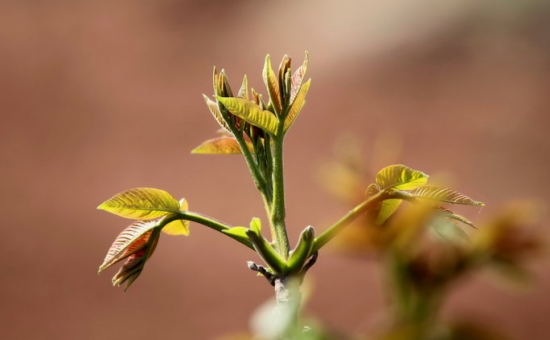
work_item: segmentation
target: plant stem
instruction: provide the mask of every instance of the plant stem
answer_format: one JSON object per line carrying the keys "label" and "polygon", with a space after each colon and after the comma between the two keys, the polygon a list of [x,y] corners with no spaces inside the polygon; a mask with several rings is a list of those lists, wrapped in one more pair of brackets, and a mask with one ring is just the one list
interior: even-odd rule
{"label": "plant stem", "polygon": [[230,234],[223,233],[223,231],[232,228],[232,226],[213,218],[204,215],[199,213],[188,211],[179,211],[174,219],[182,219],[199,223],[205,226],[222,233],[227,236],[237,241],[251,249],[254,250],[253,244],[249,241]]}
{"label": "plant stem", "polygon": [[[286,213],[285,206],[284,178],[283,165],[283,138],[281,134],[273,139],[273,201],[271,213],[271,228],[272,236],[275,241],[277,250],[283,259],[288,259],[290,248],[285,222]],[[282,132],[281,128],[278,129]]]}
{"label": "plant stem", "polygon": [[359,216],[364,213],[371,208],[377,206],[379,202],[391,196],[391,194],[384,191],[380,191],[380,192],[370,197],[361,203],[351,210],[345,215],[315,239],[312,251],[312,253],[316,252],[337,235],[348,225]]}

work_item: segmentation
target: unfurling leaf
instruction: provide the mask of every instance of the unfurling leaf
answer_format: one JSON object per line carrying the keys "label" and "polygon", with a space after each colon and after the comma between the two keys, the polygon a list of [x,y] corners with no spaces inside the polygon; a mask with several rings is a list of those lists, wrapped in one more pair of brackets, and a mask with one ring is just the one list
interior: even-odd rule
{"label": "unfurling leaf", "polygon": [[164,216],[170,213],[178,212],[179,208],[179,202],[167,192],[163,190],[151,188],[135,188],[117,194],[110,199],[102,203],[97,209],[103,210],[125,218],[145,220],[149,220]]}
{"label": "unfurling leaf", "polygon": [[371,183],[367,188],[365,195],[366,197],[370,197],[376,194],[380,191],[380,189],[376,183]]}
{"label": "unfurling leaf", "polygon": [[280,90],[279,83],[271,65],[270,56],[267,54],[262,75],[264,83],[267,89],[270,96],[271,101],[273,104],[275,110],[279,115],[282,111],[282,106]]}
{"label": "unfurling leaf", "polygon": [[376,225],[380,225],[384,223],[389,217],[395,213],[395,212],[399,207],[401,205],[402,201],[401,199],[387,199],[383,201],[382,201],[375,223]]}
{"label": "unfurling leaf", "polygon": [[305,99],[311,83],[311,80],[309,80],[301,86],[298,93],[295,98],[287,115],[285,120],[285,124],[284,128],[285,132],[290,128],[296,119],[305,104]]}
{"label": "unfurling leaf", "polygon": [[231,134],[231,131],[228,125],[224,120],[219,110],[217,103],[213,101],[205,95],[203,93],[203,97],[211,113],[215,119],[218,123],[223,129]]}
{"label": "unfurling leaf", "polygon": [[111,266],[136,252],[144,246],[148,240],[151,233],[152,229],[159,226],[159,220],[153,220],[151,221],[137,221],[133,223],[120,233],[115,240],[108,251],[106,256],[103,262],[99,268],[99,273]]}
{"label": "unfurling leaf", "polygon": [[414,170],[404,165],[392,165],[387,167],[386,167],[379,171],[376,177],[376,182],[381,189],[382,190],[392,189],[397,190],[411,190],[426,184],[429,176],[420,171]]}
{"label": "unfurling leaf", "polygon": [[468,234],[453,221],[449,218],[441,216],[435,216],[435,217],[430,225],[433,231],[443,239],[452,243],[459,243],[469,242],[469,238]]}
{"label": "unfurling leaf", "polygon": [[256,233],[257,235],[261,235],[261,230],[262,226],[260,218],[256,217],[253,217],[250,223],[250,229]]}
{"label": "unfurling leaf", "polygon": [[219,102],[221,102],[230,113],[259,128],[272,135],[277,134],[278,120],[270,111],[264,110],[254,103],[241,98],[229,97],[218,97],[217,98]]}
{"label": "unfurling leaf", "polygon": [[305,75],[308,67],[309,58],[309,54],[307,51],[305,54],[305,58],[303,63],[295,72],[292,76],[291,81],[291,88],[290,103],[292,104],[298,93],[298,92],[301,88],[302,82]]}
{"label": "unfurling leaf", "polygon": [[247,77],[248,76],[244,75],[242,84],[240,89],[239,89],[237,97],[242,98],[246,100],[249,100],[248,90],[248,86]]}
{"label": "unfurling leaf", "polygon": [[[189,235],[189,221],[185,220],[176,220],[167,224],[162,230],[165,233],[169,235],[185,235],[185,236]],[[179,211],[188,211],[188,201],[182,198],[179,202]]]}
{"label": "unfurling leaf", "polygon": [[[242,151],[238,142],[235,138],[231,137],[219,137],[213,139],[207,140],[191,151],[192,154],[241,154]],[[247,141],[247,145],[249,150],[253,151],[253,146],[251,142]]]}
{"label": "unfurling leaf", "polygon": [[437,186],[426,185],[415,189],[410,192],[411,196],[422,199],[429,199],[444,202],[455,204],[459,204],[477,206],[484,206],[484,203],[473,200],[467,196],[453,190],[446,188],[437,187]]}
{"label": "unfurling leaf", "polygon": [[461,222],[475,229],[477,229],[477,228],[474,223],[473,223],[466,218],[460,215],[454,213],[450,210],[443,207],[442,207],[437,206],[436,209],[448,218]]}

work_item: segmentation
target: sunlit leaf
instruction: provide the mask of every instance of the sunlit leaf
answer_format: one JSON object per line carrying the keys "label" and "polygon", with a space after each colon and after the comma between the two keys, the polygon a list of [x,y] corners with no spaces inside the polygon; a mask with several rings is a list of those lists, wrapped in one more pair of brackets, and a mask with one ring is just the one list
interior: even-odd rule
{"label": "sunlit leaf", "polygon": [[110,199],[102,203],[98,208],[122,217],[133,219],[148,220],[157,218],[179,210],[179,202],[167,192],[163,190],[151,188],[135,188],[117,194]]}
{"label": "sunlit leaf", "polygon": [[261,233],[261,227],[262,227],[260,218],[256,217],[253,217],[250,223],[250,229],[256,233],[258,235],[262,234]]}
{"label": "sunlit leaf", "polygon": [[144,246],[149,239],[152,229],[159,226],[159,220],[153,220],[151,221],[137,221],[133,223],[121,232],[117,237],[109,249],[103,262],[99,268],[99,273],[116,263],[133,254]]}
{"label": "sunlit leaf", "polygon": [[247,77],[248,76],[244,75],[242,84],[240,89],[239,89],[237,97],[249,100],[248,91],[248,86]]}
{"label": "sunlit leaf", "polygon": [[[165,233],[169,235],[185,235],[185,236],[189,235],[189,221],[185,220],[175,220],[166,225],[162,230]],[[182,198],[179,202],[179,211],[188,211],[188,202]]]}
{"label": "sunlit leaf", "polygon": [[386,167],[379,171],[376,177],[376,182],[382,190],[390,189],[401,190],[411,190],[426,184],[429,176],[419,171],[410,168],[404,165],[393,165]]}
{"label": "sunlit leaf", "polygon": [[304,106],[306,101],[305,99],[311,83],[311,80],[309,80],[301,86],[299,91],[285,119],[285,125],[284,130],[287,131],[294,122]]}
{"label": "sunlit leaf", "polygon": [[224,120],[219,110],[218,105],[217,103],[213,101],[205,95],[203,93],[203,97],[211,113],[220,126],[226,131],[230,133],[231,133],[231,131],[228,125]]}
{"label": "sunlit leaf", "polygon": [[389,217],[395,213],[395,212],[399,207],[403,200],[399,199],[386,199],[381,203],[379,211],[376,219],[375,222],[376,225],[380,225],[384,223]]}
{"label": "sunlit leaf", "polygon": [[292,76],[291,81],[291,88],[290,103],[292,104],[298,93],[301,87],[303,79],[306,73],[308,67],[309,59],[309,54],[307,51],[305,54],[305,58],[303,64],[296,70]]}
{"label": "sunlit leaf", "polygon": [[271,56],[267,55],[265,61],[264,68],[262,74],[264,83],[269,92],[270,98],[275,108],[275,111],[280,114],[282,110],[282,106],[281,99],[279,84],[276,76],[273,70],[271,64],[270,57]]}
{"label": "sunlit leaf", "polygon": [[446,188],[437,187],[437,186],[426,185],[415,189],[410,192],[411,195],[417,198],[428,199],[455,204],[471,205],[476,206],[484,206],[484,203],[472,200],[472,199],[456,191]]}
{"label": "sunlit leaf", "polygon": [[241,98],[227,97],[216,97],[225,107],[229,111],[234,115],[253,125],[258,127],[268,133],[275,135],[277,131],[278,123],[278,119],[270,112],[266,110],[262,110],[259,106],[254,103]]}
{"label": "sunlit leaf", "polygon": [[[207,140],[191,151],[192,154],[241,154],[242,152],[237,140],[232,137],[220,137],[208,140]],[[249,150],[253,151],[253,146],[251,142],[247,141],[247,145]]]}

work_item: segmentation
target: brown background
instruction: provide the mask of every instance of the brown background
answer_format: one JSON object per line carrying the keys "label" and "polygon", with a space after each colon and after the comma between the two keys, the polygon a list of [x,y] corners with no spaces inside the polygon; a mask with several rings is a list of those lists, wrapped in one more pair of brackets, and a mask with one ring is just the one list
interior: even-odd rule
{"label": "brown background", "polygon": [[[225,67],[236,88],[242,75],[247,72],[254,87],[265,93],[259,76],[265,54],[270,53],[276,65],[285,52],[299,64],[306,49],[311,53],[309,76],[314,80],[307,105],[288,138],[286,150],[288,221],[293,239],[304,225],[313,224],[320,231],[347,209],[322,190],[313,175],[320,164],[330,157],[333,144],[345,132],[357,135],[368,159],[378,135],[398,136],[403,150],[397,161],[429,173],[454,177],[454,187],[488,204],[481,212],[469,211],[471,219],[482,219],[501,204],[516,198],[550,199],[550,142],[547,136],[550,125],[550,8],[547,1],[407,1],[154,1],[17,1],[0,3],[0,209],[3,219],[0,246],[0,334],[1,339],[202,339],[245,330],[256,306],[272,295],[269,285],[246,269],[245,260],[257,260],[252,252],[196,224],[189,238],[165,237],[143,275],[127,293],[109,285],[113,271],[100,276],[95,273],[111,241],[129,222],[94,209],[117,191],[140,186],[158,187],[189,200],[191,208],[234,224],[246,224],[252,216],[263,216],[262,206],[240,158],[192,156],[188,151],[214,134],[217,128],[200,96],[211,93],[211,66]],[[324,253],[312,273],[315,289],[308,310],[333,328],[354,332],[369,329],[379,319],[382,302],[379,272],[375,263]],[[532,264],[538,284],[527,294],[517,294],[492,284],[486,277],[473,278],[457,289],[447,309],[450,316],[464,315],[503,327],[518,339],[548,339],[550,307],[548,259],[541,259]]]}

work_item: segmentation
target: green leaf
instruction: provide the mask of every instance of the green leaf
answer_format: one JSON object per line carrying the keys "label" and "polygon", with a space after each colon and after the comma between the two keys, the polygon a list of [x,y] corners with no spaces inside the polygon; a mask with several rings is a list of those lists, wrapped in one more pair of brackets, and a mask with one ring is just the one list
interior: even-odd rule
{"label": "green leaf", "polygon": [[140,250],[146,243],[150,235],[150,233],[154,228],[159,226],[159,219],[151,221],[137,221],[133,223],[121,232],[117,237],[109,249],[105,258],[99,269],[100,274],[104,270]]}
{"label": "green leaf", "polygon": [[241,98],[229,97],[216,97],[225,107],[230,113],[259,128],[272,135],[276,134],[278,126],[278,119],[270,111],[264,110],[254,103]]}
{"label": "green leaf", "polygon": [[276,112],[279,114],[282,112],[282,105],[281,100],[280,89],[277,77],[274,72],[271,65],[270,57],[268,54],[266,57],[264,66],[262,74],[264,83],[265,84]]}
{"label": "green leaf", "polygon": [[382,190],[392,189],[397,190],[411,190],[426,184],[429,176],[419,171],[414,170],[404,165],[393,165],[386,167],[379,171],[376,177],[376,182]]}
{"label": "green leaf", "polygon": [[[241,154],[242,151],[238,142],[235,138],[231,137],[219,137],[212,139],[208,140],[202,143],[197,147],[190,152],[193,154]],[[251,142],[247,141],[247,145],[249,150],[253,151],[253,146]]]}
{"label": "green leaf", "polygon": [[253,217],[250,223],[250,229],[256,233],[257,235],[261,235],[261,229],[262,227],[260,218],[256,217]]}
{"label": "green leaf", "polygon": [[309,61],[309,54],[306,50],[305,54],[305,58],[303,63],[295,72],[292,76],[291,81],[291,88],[290,103],[292,104],[298,93],[298,92],[301,88],[302,82],[307,70]]}
{"label": "green leaf", "polygon": [[484,203],[473,200],[467,196],[453,190],[446,188],[437,187],[437,186],[427,185],[420,187],[413,190],[409,193],[414,197],[424,199],[428,199],[455,204],[459,204],[477,206],[484,206]]}
{"label": "green leaf", "polygon": [[310,83],[311,85],[311,80],[309,80],[301,86],[299,91],[294,101],[291,106],[287,115],[285,119],[285,124],[284,131],[286,132],[294,122],[304,106],[306,101],[305,99],[309,89]]}
{"label": "green leaf", "polygon": [[151,188],[135,188],[117,194],[108,200],[99,205],[97,209],[103,210],[125,218],[145,220],[149,220],[164,216],[170,213],[177,213],[179,209],[179,204],[177,200],[167,192],[163,190]]}
{"label": "green leaf", "polygon": [[234,227],[229,229],[225,229],[221,231],[225,234],[231,235],[244,241],[249,242],[250,242],[249,238],[246,233],[249,229],[245,227],[239,226],[238,227]]}
{"label": "green leaf", "polygon": [[395,212],[399,207],[403,200],[399,199],[387,199],[383,201],[382,201],[375,223],[376,225],[380,225],[384,223],[389,217],[395,213]]}
{"label": "green leaf", "polygon": [[248,89],[247,77],[248,76],[244,75],[242,84],[240,89],[239,89],[237,97],[249,100]]}
{"label": "green leaf", "polygon": [[[169,223],[161,230],[165,233],[169,235],[182,235],[189,236],[189,221],[185,220],[176,220]],[[179,202],[179,211],[188,211],[188,203],[183,197]]]}
{"label": "green leaf", "polygon": [[230,133],[231,133],[231,131],[228,125],[223,118],[219,110],[217,103],[213,101],[205,95],[203,93],[203,97],[211,113],[220,126],[226,131]]}
{"label": "green leaf", "polygon": [[302,232],[299,239],[298,243],[295,248],[291,252],[288,261],[288,271],[299,273],[302,269],[304,265],[306,260],[310,257],[313,246],[313,243],[315,238],[314,233],[314,228],[311,226],[307,226]]}

